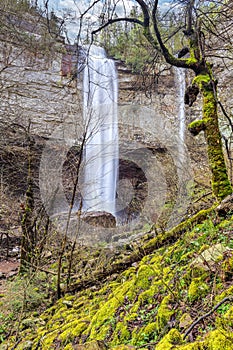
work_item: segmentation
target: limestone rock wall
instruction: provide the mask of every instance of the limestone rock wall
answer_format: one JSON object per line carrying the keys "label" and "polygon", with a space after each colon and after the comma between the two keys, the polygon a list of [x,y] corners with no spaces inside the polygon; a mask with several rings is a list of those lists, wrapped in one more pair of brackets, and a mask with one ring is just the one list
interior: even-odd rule
{"label": "limestone rock wall", "polygon": [[54,56],[46,55],[33,55],[19,47],[13,47],[6,42],[0,42],[0,96],[1,100],[0,111],[0,120],[4,122],[14,123],[18,125],[22,125],[26,127],[31,124],[30,129],[32,133],[47,137],[51,134],[56,126],[60,124],[69,116],[75,116],[80,105],[76,87],[76,82],[72,81],[68,78],[62,78],[60,74],[62,53],[56,52]]}
{"label": "limestone rock wall", "polygon": [[[81,113],[82,105],[80,89],[77,89],[77,80],[69,77],[65,77],[61,75],[62,60],[62,53],[57,52],[51,57],[49,54],[45,55],[34,55],[16,47],[12,47],[5,42],[0,42],[0,95],[1,99],[0,112],[0,120],[10,122],[27,126],[30,120],[31,126],[31,132],[42,136],[49,137],[56,126],[62,124],[67,118],[71,119],[77,119],[81,122]],[[140,126],[140,121],[142,120],[147,129],[151,132],[151,125],[158,123],[162,120],[165,128],[173,127],[172,133],[178,130],[178,119],[179,107],[177,103],[178,86],[175,82],[174,73],[172,69],[166,70],[154,84],[150,93],[142,89],[140,79],[141,78],[129,71],[122,65],[118,65],[119,87],[119,103],[120,109],[132,106],[141,106],[152,109],[157,113],[150,117],[141,115],[137,121],[138,116],[132,113],[120,113],[120,122],[125,123],[129,123],[135,127]],[[186,112],[188,119],[192,119],[193,115],[190,117],[188,109]],[[198,109],[195,116],[200,113],[200,109]]]}
{"label": "limestone rock wall", "polygon": [[[165,220],[173,212],[179,221],[189,205],[186,201],[188,193],[187,188],[183,188],[183,184],[193,180],[193,170],[196,177],[203,172],[208,179],[208,168],[206,164],[205,144],[203,138],[195,139],[184,133],[184,140],[180,140],[179,99],[179,86],[176,82],[175,71],[167,67],[155,82],[151,77],[151,90],[144,89],[142,84],[141,77],[126,69],[124,65],[117,63],[119,82],[119,127],[121,178],[120,191],[123,199],[127,198],[127,204],[125,208],[119,208],[119,212],[123,213],[123,221],[134,219],[135,213],[139,213],[143,218],[143,222],[155,222],[160,215]],[[47,139],[62,138],[64,130],[66,142],[74,146],[74,139],[79,140],[82,136],[82,97],[80,77],[72,79],[72,74],[64,74],[64,50],[57,51],[53,54],[36,55],[23,51],[16,47],[11,48],[6,42],[0,42],[1,66],[1,84],[0,93],[2,102],[0,108],[0,121],[28,127],[29,123],[31,133]],[[201,113],[198,103],[194,112],[186,109],[186,124]],[[69,149],[69,145],[62,144],[61,148]],[[165,206],[169,211],[162,212]]]}

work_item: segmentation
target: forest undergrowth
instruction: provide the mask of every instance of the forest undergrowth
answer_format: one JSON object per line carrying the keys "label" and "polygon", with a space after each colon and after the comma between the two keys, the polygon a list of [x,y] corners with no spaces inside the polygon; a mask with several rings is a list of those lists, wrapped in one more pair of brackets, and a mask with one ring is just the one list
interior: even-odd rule
{"label": "forest undergrowth", "polygon": [[232,237],[233,227],[233,218],[231,209],[222,212],[214,208],[202,212],[164,234],[147,233],[142,240],[127,245],[114,251],[105,247],[97,249],[78,246],[74,253],[71,282],[67,288],[66,281],[69,257],[69,244],[62,262],[63,297],[56,301],[56,281],[57,259],[48,252],[44,259],[44,264],[40,268],[22,276],[16,276],[6,282],[5,292],[1,294],[1,325],[0,330],[1,342],[0,349],[125,349],[165,349],[232,349],[233,313],[232,301],[233,297],[233,241]]}

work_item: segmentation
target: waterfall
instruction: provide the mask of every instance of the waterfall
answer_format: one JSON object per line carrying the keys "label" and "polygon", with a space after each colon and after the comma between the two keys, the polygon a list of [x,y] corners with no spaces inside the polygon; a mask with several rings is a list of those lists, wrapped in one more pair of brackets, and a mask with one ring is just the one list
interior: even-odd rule
{"label": "waterfall", "polygon": [[83,74],[83,116],[86,136],[83,159],[84,159],[84,182],[82,194],[83,200],[83,211],[88,212],[104,211],[115,215],[115,203],[116,189],[118,177],[118,122],[117,109],[118,87],[117,74],[113,60],[107,58],[104,49],[96,46],[92,45],[87,52],[85,68]]}
{"label": "waterfall", "polygon": [[178,146],[179,160],[182,165],[184,158],[184,153],[185,133],[185,106],[184,102],[185,88],[186,85],[185,80],[185,69],[181,68],[174,67],[175,69],[176,80],[178,81],[178,111],[179,125],[178,142]]}

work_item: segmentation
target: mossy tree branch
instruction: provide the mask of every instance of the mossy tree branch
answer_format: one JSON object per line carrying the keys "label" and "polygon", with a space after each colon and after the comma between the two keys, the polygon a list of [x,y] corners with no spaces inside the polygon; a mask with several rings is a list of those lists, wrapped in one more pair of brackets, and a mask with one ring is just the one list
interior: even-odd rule
{"label": "mossy tree branch", "polygon": [[[212,185],[213,193],[219,201],[232,193],[231,185],[228,176],[222,148],[222,143],[218,123],[216,91],[217,82],[212,79],[212,73],[210,64],[205,59],[203,55],[203,50],[201,36],[201,32],[199,26],[193,27],[192,23],[193,15],[194,1],[193,0],[189,2],[187,12],[187,27],[184,33],[188,38],[189,44],[189,52],[190,58],[186,59],[178,59],[172,56],[162,40],[157,21],[157,14],[158,0],[155,0],[152,12],[152,18],[154,30],[157,39],[164,57],[167,62],[174,66],[186,68],[193,70],[196,75],[192,85],[193,89],[197,87],[199,88],[195,90],[195,98],[200,90],[203,98],[203,120],[198,122],[198,131],[197,128],[197,124],[191,126],[191,130],[197,134],[202,130],[204,130],[207,143],[207,149],[210,167],[212,174]],[[195,100],[193,101],[189,101],[189,105],[192,105]]]}
{"label": "mossy tree branch", "polygon": [[188,129],[193,136],[197,136],[200,132],[205,130],[206,127],[204,121],[202,120],[197,120],[189,124]]}
{"label": "mossy tree branch", "polygon": [[222,147],[222,143],[221,136],[218,123],[217,102],[216,98],[217,82],[212,79],[209,73],[204,75],[199,75],[194,79],[194,83],[198,85],[203,97],[203,115],[202,124],[205,136],[207,143],[207,150],[210,168],[212,173],[212,185],[213,193],[219,201],[224,198],[228,195],[232,193],[232,188],[228,176],[224,157]]}

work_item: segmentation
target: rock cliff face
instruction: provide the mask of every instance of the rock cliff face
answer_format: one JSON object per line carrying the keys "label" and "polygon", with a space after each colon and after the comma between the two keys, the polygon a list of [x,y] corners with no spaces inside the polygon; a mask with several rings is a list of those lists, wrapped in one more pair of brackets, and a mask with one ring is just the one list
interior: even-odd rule
{"label": "rock cliff face", "polygon": [[11,123],[15,123],[26,127],[31,123],[31,132],[35,134],[47,137],[50,135],[56,126],[63,122],[67,115],[76,115],[79,104],[77,93],[76,84],[67,78],[62,78],[60,74],[62,53],[56,52],[54,58],[47,55],[34,55],[26,51],[19,47],[13,47],[5,42],[0,42],[1,68],[1,86],[0,93],[2,102],[0,108],[0,120]]}
{"label": "rock cliff face", "polygon": [[[6,116],[9,121],[24,125],[31,121],[31,132],[48,137],[54,130],[55,126],[63,122],[67,116],[73,115],[79,118],[81,99],[81,95],[76,86],[77,80],[71,78],[69,68],[64,67],[65,54],[57,51],[53,57],[46,55],[34,55],[18,47],[13,47],[4,42],[0,42],[1,68],[1,89],[0,91],[2,103],[0,107],[0,119],[5,121]],[[174,72],[171,70],[166,70],[164,74],[159,78],[158,82],[154,82],[153,90],[148,95],[142,86],[142,82],[138,76],[134,74],[121,64],[117,64],[119,77],[119,107],[127,105],[138,105],[147,107],[156,110],[156,118],[165,119],[169,120],[175,128],[177,121],[178,107],[177,102],[178,87],[175,82]],[[150,129],[152,120],[149,120],[147,123]],[[65,44],[62,49],[65,53]]]}
{"label": "rock cliff face", "polygon": [[[188,209],[190,201],[190,194],[199,196],[195,183],[201,184],[201,191],[208,192],[210,188],[210,175],[207,162],[205,142],[202,134],[195,138],[187,133],[187,126],[191,121],[201,118],[201,103],[196,103],[190,108],[183,106],[185,119],[181,120],[181,88],[175,68],[164,67],[163,73],[156,79],[152,77],[147,77],[150,81],[150,90],[145,89],[143,78],[127,69],[122,63],[116,62],[119,81],[119,127],[120,149],[120,169],[119,196],[123,192],[129,205],[118,210],[124,213],[123,221],[128,222],[140,213],[143,218],[143,225],[147,222],[156,222],[160,216],[162,226],[164,219],[172,214],[179,221]],[[77,57],[72,47],[68,47],[60,42],[57,50],[52,53],[34,54],[15,45],[14,47],[2,39],[0,43],[1,67],[1,86],[0,93],[2,102],[0,108],[0,121],[4,123],[30,128],[30,133],[49,140],[62,137],[62,133],[69,135],[66,141],[68,148],[81,140],[83,131],[82,120],[82,105],[81,76],[76,77]],[[227,103],[230,99],[230,85],[231,71],[224,77],[225,71],[219,63],[217,74],[221,76],[219,90]],[[190,74],[186,72],[185,76],[186,84],[190,84],[191,78]],[[143,197],[143,204],[138,205]]]}
{"label": "rock cliff face", "polygon": [[[180,87],[177,83],[177,72],[167,67],[156,81],[151,78],[151,90],[146,90],[143,85],[143,78],[129,71],[123,64],[116,62],[119,80],[119,119],[120,161],[119,202],[127,197],[125,206],[119,206],[121,221],[125,224],[141,216],[143,225],[148,222],[153,223],[161,216],[163,222],[174,210],[184,212],[189,204],[186,200],[189,195],[183,185],[192,179],[192,158],[196,159],[200,170],[200,158],[205,158],[205,148],[202,141],[203,155],[195,157],[189,155],[187,145],[192,145],[192,155],[199,154],[199,143],[190,139],[185,131],[181,138],[180,102]],[[72,48],[60,43],[58,49],[53,51],[53,55],[48,53],[40,54],[33,54],[16,46],[12,47],[6,42],[1,41],[0,45],[1,61],[1,87],[0,91],[2,103],[0,107],[0,121],[28,129],[30,124],[30,133],[49,140],[64,138],[67,149],[82,139],[83,128],[82,123],[82,105],[81,76],[76,76],[75,68],[77,67],[76,54]],[[184,129],[190,118],[186,111],[187,120],[182,121]],[[181,202],[185,202],[184,208],[181,210]],[[169,210],[164,213],[164,208],[168,206]],[[193,141],[198,148],[193,147]]]}

